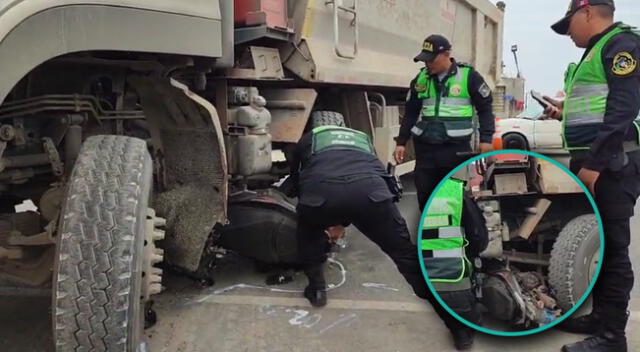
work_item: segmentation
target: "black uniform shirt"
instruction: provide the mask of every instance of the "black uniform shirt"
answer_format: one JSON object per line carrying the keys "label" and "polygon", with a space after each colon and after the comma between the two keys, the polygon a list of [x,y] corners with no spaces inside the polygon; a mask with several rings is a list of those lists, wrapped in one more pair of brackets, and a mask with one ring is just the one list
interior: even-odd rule
{"label": "black uniform shirt", "polygon": [[[468,85],[472,103],[478,114],[480,126],[480,143],[492,143],[493,135],[495,131],[495,119],[492,108],[493,101],[491,91],[484,79],[477,71],[472,69],[469,76]],[[442,167],[457,166],[456,152],[469,150],[469,142],[458,142],[439,145],[432,145],[421,143],[415,143],[416,155],[418,167]],[[422,101],[418,96],[415,86],[418,76],[410,83],[410,92],[405,107],[405,115],[402,121],[399,136],[395,138],[398,145],[405,145],[411,136],[411,131],[421,115]],[[448,78],[457,74],[459,65],[452,59],[453,64],[445,78],[441,81],[434,77],[440,83],[436,85],[436,90],[440,95],[444,87],[444,83]]]}
{"label": "black uniform shirt", "polygon": [[326,150],[311,156],[312,152],[313,134],[307,132],[298,143],[293,153],[290,165],[291,168],[290,173],[291,183],[296,186],[298,191],[306,185],[313,185],[323,181],[331,180],[335,182],[339,182],[341,178],[347,177],[370,176],[387,176],[386,170],[382,164],[376,156],[362,151],[345,149]]}
{"label": "black uniform shirt", "polygon": [[[603,49],[602,59],[607,76],[609,92],[604,122],[595,139],[581,166],[594,171],[601,171],[607,168],[617,170],[622,167],[624,158],[622,145],[623,141],[630,141],[637,140],[637,132],[633,124],[640,111],[640,68],[636,67],[640,64],[640,37],[631,33],[622,33],[613,37]],[[615,28],[620,23],[616,23],[600,34],[592,38],[585,53],[585,57],[594,45],[605,35]]]}

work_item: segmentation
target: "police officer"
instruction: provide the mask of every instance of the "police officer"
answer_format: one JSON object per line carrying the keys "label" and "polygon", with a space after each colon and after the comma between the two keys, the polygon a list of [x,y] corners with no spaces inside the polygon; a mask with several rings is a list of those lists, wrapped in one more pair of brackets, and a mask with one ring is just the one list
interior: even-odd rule
{"label": "police officer", "polygon": [[[443,184],[437,191],[428,209],[423,223],[421,248],[423,253],[424,263],[430,282],[446,304],[459,315],[470,322],[480,325],[481,321],[481,314],[479,310],[472,283],[473,265],[472,259],[477,257],[486,247],[488,243],[488,235],[484,218],[481,211],[473,200],[465,191],[465,178],[458,173]],[[468,340],[473,338],[472,331],[468,331]]]}
{"label": "police officer", "polygon": [[416,246],[412,244],[406,223],[394,203],[396,196],[385,168],[375,155],[374,148],[368,136],[362,132],[338,126],[345,124],[342,120],[334,125],[315,125],[313,131],[302,136],[291,158],[290,190],[285,193],[291,196],[298,195],[298,238],[300,257],[309,283],[303,294],[316,307],[325,306],[327,301],[323,264],[327,258],[325,250],[328,237],[324,230],[333,226],[353,224],[366,236],[380,247],[394,262],[417,296],[429,301],[451,332],[458,348],[468,348],[470,344],[467,338],[468,328],[449,315],[438,303],[427,287],[421,272]]}
{"label": "police officer", "polygon": [[621,23],[614,23],[614,0],[572,0],[566,16],[551,27],[560,35],[569,35],[577,46],[586,49],[580,65],[571,64],[565,79],[566,98],[563,103],[553,102],[555,106],[546,109],[548,115],[562,120],[565,148],[571,152],[571,168],[594,195],[603,220],[605,243],[604,259],[599,277],[593,292],[593,309],[591,314],[570,320],[563,324],[565,329],[573,332],[594,335],[584,341],[564,346],[562,350],[566,352],[620,352],[627,351],[625,332],[628,316],[627,311],[634,277],[629,256],[630,232],[630,221],[637,198],[640,194],[640,153],[638,131],[633,122],[640,110],[640,71],[637,64],[640,59],[640,36],[636,30]]}
{"label": "police officer", "polygon": [[398,164],[404,162],[406,145],[409,139],[413,138],[416,156],[416,165],[414,175],[420,209],[422,210],[435,187],[450,171],[468,158],[463,155],[471,151],[471,140],[475,130],[473,121],[474,107],[479,118],[480,153],[485,153],[492,149],[492,140],[495,129],[491,90],[480,74],[468,65],[456,62],[451,56],[451,45],[447,39],[440,35],[431,35],[424,41],[421,53],[414,58],[414,62],[424,62],[425,66],[411,83],[411,87],[405,107],[405,116],[402,122],[399,135],[396,139],[397,145],[393,156]]}

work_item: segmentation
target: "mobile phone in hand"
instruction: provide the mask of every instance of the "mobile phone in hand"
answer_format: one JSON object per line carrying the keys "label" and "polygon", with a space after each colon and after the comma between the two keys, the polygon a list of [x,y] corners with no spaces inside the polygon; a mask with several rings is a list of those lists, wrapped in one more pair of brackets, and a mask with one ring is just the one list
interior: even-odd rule
{"label": "mobile phone in hand", "polygon": [[542,107],[546,109],[552,107],[554,106],[549,102],[543,98],[543,96],[539,93],[535,91],[532,90],[531,93],[532,98],[538,102]]}

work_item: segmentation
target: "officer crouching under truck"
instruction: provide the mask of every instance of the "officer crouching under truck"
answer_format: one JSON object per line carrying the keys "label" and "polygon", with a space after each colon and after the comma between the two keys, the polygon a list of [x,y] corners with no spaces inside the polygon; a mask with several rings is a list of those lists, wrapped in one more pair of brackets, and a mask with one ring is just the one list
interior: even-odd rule
{"label": "officer crouching under truck", "polygon": [[[303,294],[313,306],[320,307],[327,304],[326,284],[322,265],[327,259],[325,251],[327,240],[325,229],[352,224],[377,245],[393,260],[400,272],[411,286],[418,297],[428,300],[451,332],[458,350],[469,348],[473,340],[471,330],[448,314],[428,289],[421,271],[416,245],[412,244],[406,223],[394,202],[399,199],[395,178],[389,175],[375,154],[374,148],[368,135],[357,130],[331,125],[321,126],[315,125],[313,130],[302,137],[297,146],[291,161],[291,175],[282,188],[290,196],[298,196],[298,238],[300,258],[309,283]],[[345,125],[343,120],[338,124]]]}

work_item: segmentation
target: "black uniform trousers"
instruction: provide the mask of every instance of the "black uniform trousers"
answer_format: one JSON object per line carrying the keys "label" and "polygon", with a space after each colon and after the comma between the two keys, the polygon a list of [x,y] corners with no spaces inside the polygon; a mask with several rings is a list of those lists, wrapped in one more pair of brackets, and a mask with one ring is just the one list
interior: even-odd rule
{"label": "black uniform trousers", "polygon": [[428,300],[447,327],[451,330],[458,330],[465,327],[446,312],[437,301],[428,288],[420,268],[418,254],[416,245],[412,244],[406,223],[392,200],[392,195],[384,179],[380,176],[366,175],[359,176],[341,177],[315,184],[311,187],[301,186],[298,208],[298,241],[301,260],[306,266],[320,265],[327,259],[325,249],[328,236],[322,231],[331,226],[352,224],[379,247],[392,259],[400,272],[411,286],[418,297]]}
{"label": "black uniform trousers", "polygon": [[[631,238],[630,229],[630,219],[633,215],[636,201],[640,193],[640,151],[627,153],[629,161],[621,170],[613,171],[607,169],[602,172],[595,186],[595,201],[602,216],[605,242],[604,256],[599,277],[594,287],[592,294],[594,310],[602,314],[604,322],[608,327],[618,330],[623,330],[626,323],[626,314],[634,281],[634,276],[629,255],[629,247]],[[571,159],[571,169],[575,174],[581,169],[580,160]]]}
{"label": "black uniform trousers", "polygon": [[414,179],[420,211],[424,209],[429,198],[439,183],[445,176],[455,168],[470,158],[470,155],[459,156],[458,153],[469,154],[472,150],[469,142],[438,144],[427,144],[418,142],[414,142],[416,157],[416,167],[414,171]]}

